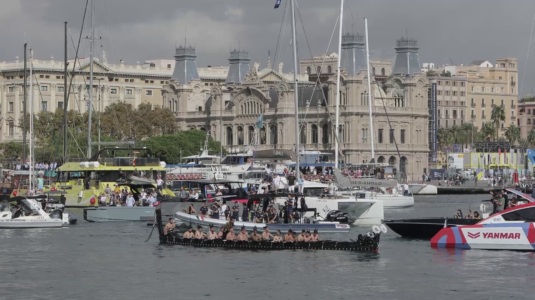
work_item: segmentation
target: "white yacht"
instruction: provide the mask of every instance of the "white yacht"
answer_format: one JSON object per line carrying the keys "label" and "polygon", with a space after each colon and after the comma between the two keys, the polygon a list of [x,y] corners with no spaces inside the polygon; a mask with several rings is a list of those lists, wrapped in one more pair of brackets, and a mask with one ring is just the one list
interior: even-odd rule
{"label": "white yacht", "polygon": [[69,224],[69,215],[65,212],[61,212],[59,211],[48,214],[43,210],[41,204],[33,199],[27,199],[23,198],[18,201],[22,213],[19,217],[17,212],[11,212],[9,203],[5,204],[0,204],[0,228],[3,229],[39,228],[59,228]]}

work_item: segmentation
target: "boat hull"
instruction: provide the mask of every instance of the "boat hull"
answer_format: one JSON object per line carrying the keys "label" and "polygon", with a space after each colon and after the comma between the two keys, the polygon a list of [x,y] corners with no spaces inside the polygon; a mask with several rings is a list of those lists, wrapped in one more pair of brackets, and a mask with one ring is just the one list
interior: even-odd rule
{"label": "boat hull", "polygon": [[[312,231],[317,230],[321,233],[348,233],[351,227],[347,224],[340,224],[337,222],[320,222],[322,223],[300,224],[297,223],[293,224],[280,223],[268,224],[269,232],[275,232],[278,230],[285,232],[292,228],[295,231],[300,231],[303,229]],[[227,223],[227,221],[223,219],[204,218],[197,215],[192,215],[181,212],[177,212],[175,215],[175,222],[183,227],[192,226],[192,227],[200,225],[206,228],[210,225],[212,225],[218,229]],[[248,232],[252,231],[255,227],[261,232],[266,225],[267,224],[261,223],[244,222],[237,219],[234,224],[236,230],[244,226]]]}
{"label": "boat hull", "polygon": [[153,207],[147,207],[142,206],[138,207],[97,207],[85,208],[83,213],[85,221],[92,222],[99,222],[122,221],[146,221],[147,219],[154,218],[155,208]]}
{"label": "boat hull", "polygon": [[449,227],[457,226],[474,225],[480,220],[468,219],[435,218],[434,218],[427,218],[423,219],[414,219],[392,220],[385,220],[384,224],[388,226],[391,230],[405,238],[426,239],[430,239],[446,226]]}
{"label": "boat hull", "polygon": [[5,220],[7,219],[0,219],[0,229],[19,229],[40,228],[59,228],[63,227],[63,221],[60,219],[50,219],[36,220],[32,220],[22,217],[21,218],[13,219]]}
{"label": "boat hull", "polygon": [[436,195],[438,194],[438,190],[436,186],[435,185],[425,184],[409,184],[409,187],[413,195]]}
{"label": "boat hull", "polygon": [[367,199],[358,199],[357,202],[360,203],[368,203],[366,210],[357,218],[353,225],[367,226],[372,225],[381,225],[384,218],[384,209],[382,201]]}
{"label": "boat hull", "polygon": [[475,225],[458,227],[444,228],[431,239],[431,247],[436,248],[476,249],[495,250],[508,250],[531,251],[535,251],[535,223],[529,222],[525,222],[516,223],[510,222],[506,223]]}

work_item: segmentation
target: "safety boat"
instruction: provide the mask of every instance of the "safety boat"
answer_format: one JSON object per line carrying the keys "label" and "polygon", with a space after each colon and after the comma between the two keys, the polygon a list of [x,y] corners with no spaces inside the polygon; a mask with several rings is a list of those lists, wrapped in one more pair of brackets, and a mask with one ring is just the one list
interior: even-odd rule
{"label": "safety boat", "polygon": [[161,209],[156,209],[156,216],[159,233],[159,238],[160,244],[189,246],[198,247],[222,248],[248,250],[296,250],[300,249],[317,250],[343,250],[365,252],[377,252],[378,250],[381,233],[386,231],[386,227],[380,228],[374,225],[373,232],[370,232],[365,235],[359,234],[357,240],[343,241],[333,241],[329,240],[314,242],[283,242],[277,243],[270,241],[235,241],[218,239],[214,240],[188,239],[184,239],[176,232],[172,232],[168,235],[164,235],[162,220],[161,215]]}
{"label": "safety boat", "polygon": [[59,228],[69,224],[69,214],[58,209],[49,214],[43,210],[42,205],[34,199],[32,199],[21,197],[10,199],[17,202],[17,208],[14,212],[10,210],[10,204],[6,202],[0,203],[0,228],[3,229],[40,228]]}
{"label": "safety boat", "polygon": [[497,250],[510,250],[535,251],[535,202],[516,206],[497,213],[473,225],[444,228],[431,239],[431,247],[436,248],[478,249]]}

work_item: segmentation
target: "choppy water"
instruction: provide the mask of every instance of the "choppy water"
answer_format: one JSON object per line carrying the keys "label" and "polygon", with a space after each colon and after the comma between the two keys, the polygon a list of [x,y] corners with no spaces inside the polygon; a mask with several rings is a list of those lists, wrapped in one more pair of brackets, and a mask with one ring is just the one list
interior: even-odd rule
{"label": "choppy water", "polygon": [[[449,299],[535,299],[535,253],[503,251],[456,251],[431,249],[428,241],[406,240],[390,232],[382,237],[379,253],[360,253],[328,251],[302,251],[262,252],[158,246],[156,230],[150,242],[143,243],[151,230],[143,223],[88,223],[82,220],[81,211],[75,211],[81,224],[67,229],[39,230],[0,230],[0,299],[260,299]],[[418,197],[414,208],[386,211],[386,218],[397,218],[452,215],[457,208],[477,210],[480,200],[487,196],[454,196]],[[369,228],[354,228],[349,235],[331,238],[346,239],[355,237]]]}

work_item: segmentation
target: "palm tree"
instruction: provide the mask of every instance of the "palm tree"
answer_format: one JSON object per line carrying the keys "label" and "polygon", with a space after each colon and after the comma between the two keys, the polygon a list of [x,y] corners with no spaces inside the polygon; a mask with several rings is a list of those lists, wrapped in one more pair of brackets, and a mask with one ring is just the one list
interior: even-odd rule
{"label": "palm tree", "polygon": [[529,132],[527,138],[527,140],[530,146],[534,145],[535,143],[535,128],[532,128]]}
{"label": "palm tree", "polygon": [[492,108],[491,119],[492,121],[495,125],[496,130],[495,135],[496,133],[496,137],[495,142],[498,138],[498,134],[500,127],[500,122],[504,122],[506,117],[505,116],[505,111],[504,107],[496,105],[493,105]]}
{"label": "palm tree", "polygon": [[519,146],[524,149],[526,149],[530,147],[530,142],[526,139],[520,138],[518,141]]}
{"label": "palm tree", "polygon": [[472,138],[476,138],[474,134],[477,134],[473,125],[473,123],[464,123],[460,125],[460,129],[463,134],[464,143],[467,144],[470,142],[471,143],[473,143],[474,139]]}
{"label": "palm tree", "polygon": [[462,133],[460,127],[459,127],[455,125],[451,127],[448,130],[451,136],[452,142],[456,144],[460,143],[460,142],[462,139]]}
{"label": "palm tree", "polygon": [[485,122],[482,127],[480,132],[483,136],[483,138],[485,141],[491,137],[494,136],[496,128],[489,122]]}
{"label": "palm tree", "polygon": [[513,125],[509,126],[505,132],[505,136],[507,139],[511,144],[512,145],[514,145],[516,141],[520,139],[520,130],[516,125],[512,124]]}
{"label": "palm tree", "polygon": [[449,131],[444,128],[440,128],[437,132],[437,140],[441,147],[443,147],[446,145],[451,143],[451,136]]}

